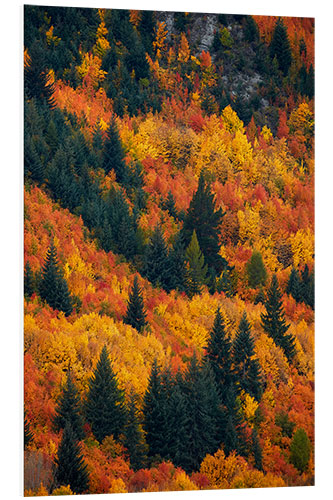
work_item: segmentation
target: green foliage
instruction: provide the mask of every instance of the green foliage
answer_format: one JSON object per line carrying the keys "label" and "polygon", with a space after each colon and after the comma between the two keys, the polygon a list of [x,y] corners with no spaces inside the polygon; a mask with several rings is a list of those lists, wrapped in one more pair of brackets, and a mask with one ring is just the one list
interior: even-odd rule
{"label": "green foliage", "polygon": [[253,251],[252,255],[248,262],[246,267],[248,278],[248,283],[251,288],[256,288],[261,285],[265,285],[267,277],[267,272],[265,267],[263,261],[261,253],[257,251]]}
{"label": "green foliage", "polygon": [[114,114],[109,123],[106,136],[104,143],[104,148],[103,167],[107,175],[112,169],[115,171],[117,182],[123,182],[126,168],[124,157],[125,157],[123,149],[121,143],[117,126]]}
{"label": "green foliage", "polygon": [[300,473],[304,473],[307,469],[308,463],[310,458],[311,450],[311,444],[309,438],[303,428],[298,428],[294,434],[290,446],[290,462],[297,468]]}
{"label": "green foliage", "polygon": [[34,274],[28,261],[25,266],[24,273],[24,295],[26,298],[30,298],[35,291],[36,287],[35,286],[35,281]]}
{"label": "green foliage", "polygon": [[290,421],[287,413],[281,412],[276,415],[275,420],[275,424],[278,425],[281,429],[283,437],[284,436],[291,438],[296,424],[294,422]]}
{"label": "green foliage", "polygon": [[133,286],[131,291],[129,297],[126,314],[123,320],[126,323],[137,329],[139,332],[142,331],[146,324],[146,313],[144,308],[144,304],[142,295],[142,291],[138,283],[138,279],[137,274],[134,278]]}
{"label": "green foliage", "polygon": [[259,40],[259,33],[258,26],[256,22],[253,17],[253,16],[249,15],[248,16],[244,16],[244,21],[243,25],[244,33],[245,40],[249,42],[258,42]]}
{"label": "green foliage", "polygon": [[282,19],[280,17],[276,23],[273,33],[272,40],[270,46],[270,55],[273,60],[276,56],[278,62],[279,68],[286,76],[291,65],[292,59],[290,44],[288,36],[286,27]]}
{"label": "green foliage", "polygon": [[124,404],[124,393],[118,386],[118,381],[112,369],[106,346],[104,346],[102,350],[96,367],[93,374],[88,383],[88,392],[85,404],[85,413],[87,421],[91,424],[92,431],[97,440],[101,443],[106,436],[112,435],[117,439],[123,431],[126,420],[126,410]]}
{"label": "green foliage", "polygon": [[56,471],[55,469],[55,482],[57,486],[65,486],[69,485],[71,489],[74,493],[81,494],[87,492],[89,485],[89,476],[86,465],[84,462],[78,440],[69,422],[67,422],[63,432],[62,439],[59,446],[57,457],[55,460]]}
{"label": "green foliage", "polygon": [[30,53],[30,60],[24,70],[24,88],[25,94],[28,99],[32,99],[34,98],[41,103],[46,105],[51,109],[55,107],[53,96],[55,90],[53,84],[49,82],[47,72],[43,49],[37,41],[31,46]]}
{"label": "green foliage", "polygon": [[301,292],[300,288],[301,284],[299,274],[297,270],[293,267],[290,273],[287,285],[286,292],[286,293],[291,295],[296,301],[297,302],[299,302],[301,297]]}
{"label": "green foliage", "polygon": [[127,408],[127,420],[124,429],[124,436],[123,443],[127,451],[129,457],[131,468],[135,471],[145,467],[147,463],[147,459],[148,447],[146,443],[142,427],[140,415],[137,406],[137,399],[133,392],[130,396]]}
{"label": "green foliage", "polygon": [[82,440],[85,434],[83,428],[84,421],[83,420],[80,396],[72,378],[72,373],[69,369],[67,373],[66,383],[62,389],[62,392],[58,400],[53,421],[54,428],[56,433],[65,428],[67,422],[69,422],[73,432],[76,436],[78,440]]}
{"label": "green foliage", "polygon": [[158,224],[152,234],[150,241],[145,250],[143,273],[152,284],[167,289],[169,288],[169,270],[168,251],[161,228]]}
{"label": "green foliage", "polygon": [[259,440],[258,435],[256,428],[253,428],[252,435],[252,449],[254,460],[254,464],[255,468],[259,470],[263,470],[262,459],[262,451]]}
{"label": "green foliage", "polygon": [[184,246],[181,231],[176,236],[173,244],[168,254],[169,275],[168,284],[168,290],[176,289],[180,291],[185,291],[186,285],[186,277],[185,254],[185,250]]}
{"label": "green foliage", "polygon": [[205,264],[205,260],[200,248],[199,245],[195,230],[194,229],[190,243],[186,249],[185,254],[185,258],[187,263],[186,280],[186,292],[190,298],[197,294],[201,293],[203,285],[207,284],[208,281],[207,276],[207,264]]}
{"label": "green foliage", "polygon": [[214,196],[211,191],[209,186],[205,181],[202,173],[199,179],[198,187],[192,199],[184,221],[182,232],[185,245],[188,246],[191,240],[194,230],[196,233],[197,239],[207,265],[208,269],[213,268],[217,275],[227,266],[226,261],[219,255],[220,245],[219,238],[220,226],[224,214],[221,208],[215,211],[215,205]]}
{"label": "green foliage", "polygon": [[262,394],[262,388],[261,369],[258,360],[252,356],[254,356],[254,340],[251,334],[251,329],[246,316],[245,311],[239,325],[233,344],[233,358],[236,386],[241,390],[243,390],[259,401]]}
{"label": "green foliage", "polygon": [[273,275],[270,287],[267,293],[267,298],[265,303],[266,313],[261,313],[261,324],[266,333],[272,338],[276,345],[282,348],[289,362],[291,362],[296,353],[295,344],[295,339],[291,334],[287,334],[289,327],[285,320],[285,316],[282,304],[280,291],[276,275]]}
{"label": "green foliage", "polygon": [[45,261],[43,266],[41,280],[39,286],[39,291],[41,298],[47,302],[52,308],[64,312],[65,316],[69,316],[73,309],[73,302],[69,292],[66,280],[63,278],[62,271],[58,264],[56,247],[52,241],[46,255]]}

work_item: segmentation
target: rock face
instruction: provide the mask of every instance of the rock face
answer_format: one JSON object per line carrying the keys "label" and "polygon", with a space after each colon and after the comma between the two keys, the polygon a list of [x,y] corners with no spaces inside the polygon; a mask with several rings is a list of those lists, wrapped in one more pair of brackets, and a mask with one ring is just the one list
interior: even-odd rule
{"label": "rock face", "polygon": [[214,37],[218,24],[218,19],[216,14],[198,14],[195,21],[192,29],[191,38],[191,42],[198,47],[197,52],[199,54],[203,51],[209,51],[213,42]]}

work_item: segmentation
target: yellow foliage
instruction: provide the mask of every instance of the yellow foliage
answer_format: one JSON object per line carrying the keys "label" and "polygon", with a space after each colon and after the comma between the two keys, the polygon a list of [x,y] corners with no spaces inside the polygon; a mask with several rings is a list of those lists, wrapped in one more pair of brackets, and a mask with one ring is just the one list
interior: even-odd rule
{"label": "yellow foliage", "polygon": [[182,33],[181,36],[180,45],[178,51],[178,61],[181,63],[185,63],[189,60],[190,56],[190,50],[188,41],[184,33]]}
{"label": "yellow foliage", "polygon": [[239,236],[242,243],[248,242],[251,246],[258,240],[260,232],[260,223],[259,204],[253,208],[249,206],[246,207],[244,211],[240,209],[237,213],[239,225]]}
{"label": "yellow foliage", "polygon": [[246,470],[234,479],[231,485],[231,488],[239,489],[240,488],[254,488],[277,487],[282,487],[286,485],[283,479],[274,475],[271,473],[265,474],[258,470]]}
{"label": "yellow foliage", "polygon": [[270,129],[265,124],[262,129],[261,133],[266,143],[268,144],[272,141],[273,135]]}
{"label": "yellow foliage", "polygon": [[54,28],[54,26],[50,26],[49,30],[46,33],[47,44],[49,45],[53,42],[56,47],[62,39],[58,37],[53,34]]}
{"label": "yellow foliage", "polygon": [[290,129],[291,133],[300,134],[304,135],[305,137],[309,137],[313,135],[314,125],[314,120],[313,113],[310,109],[308,103],[302,102],[297,108],[293,110],[288,121],[288,125]]}
{"label": "yellow foliage", "polygon": [[247,393],[243,393],[241,397],[242,403],[242,410],[246,419],[250,426],[251,427],[253,426],[253,422],[255,415],[255,413],[258,407],[258,402],[252,397],[248,394]]}
{"label": "yellow foliage", "polygon": [[156,36],[155,41],[153,41],[153,46],[156,52],[156,56],[159,60],[164,52],[165,54],[166,48],[166,39],[168,31],[166,28],[166,23],[163,21],[157,23]]}
{"label": "yellow foliage", "polygon": [[248,468],[246,461],[241,457],[237,456],[234,450],[227,458],[222,448],[220,449],[213,455],[206,455],[201,465],[200,470],[201,473],[206,475],[209,480],[212,487],[218,489],[224,489],[231,488],[233,482],[236,477],[242,475]]}
{"label": "yellow foliage", "polygon": [[243,122],[239,118],[237,114],[232,108],[229,104],[228,106],[226,106],[222,112],[222,119],[226,130],[232,133],[236,133],[238,131],[242,133],[243,134],[245,130]]}
{"label": "yellow foliage", "polygon": [[[241,130],[237,129],[235,133],[235,136],[232,141],[231,146],[231,158],[232,163],[237,171],[243,169],[245,164],[249,164],[253,161],[252,154],[252,146],[248,141],[246,136]],[[255,183],[255,178],[251,180]]]}
{"label": "yellow foliage", "polygon": [[298,230],[296,234],[290,236],[289,240],[290,242],[293,254],[293,264],[296,269],[300,265],[311,264],[313,260],[314,252],[314,232],[309,228]]}
{"label": "yellow foliage", "polygon": [[74,495],[69,485],[65,486],[61,486],[53,490],[51,497],[52,496],[59,496]]}
{"label": "yellow foliage", "polygon": [[81,65],[75,67],[82,81],[89,73],[93,87],[97,88],[100,82],[104,80],[107,72],[101,69],[102,62],[101,58],[96,55],[88,53],[81,53],[82,60]]}
{"label": "yellow foliage", "polygon": [[199,488],[194,484],[186,473],[182,470],[176,470],[175,474],[173,478],[170,486],[168,489],[171,491],[187,491],[198,490]]}
{"label": "yellow foliage", "polygon": [[128,493],[128,491],[124,482],[121,478],[116,478],[111,481],[111,486],[109,490],[109,493]]}

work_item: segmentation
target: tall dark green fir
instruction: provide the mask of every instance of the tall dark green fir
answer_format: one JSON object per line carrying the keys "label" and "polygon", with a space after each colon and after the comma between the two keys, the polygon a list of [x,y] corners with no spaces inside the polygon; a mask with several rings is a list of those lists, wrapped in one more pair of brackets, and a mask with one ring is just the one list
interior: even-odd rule
{"label": "tall dark green fir", "polygon": [[141,332],[147,323],[146,318],[146,312],[144,307],[144,303],[141,289],[138,282],[138,277],[136,274],[134,278],[133,286],[129,295],[126,314],[122,321]]}
{"label": "tall dark green fir", "polygon": [[279,18],[276,23],[273,33],[272,40],[270,46],[270,55],[272,59],[277,58],[279,68],[285,76],[287,75],[292,61],[292,56],[291,49],[286,26],[281,18]]}
{"label": "tall dark green fir", "polygon": [[123,443],[127,451],[127,455],[130,461],[131,468],[135,471],[139,469],[144,468],[147,464],[148,447],[145,438],[137,402],[137,396],[133,393],[131,393],[127,407],[127,419],[123,434],[124,438]]}
{"label": "tall dark green fir", "polygon": [[82,440],[85,434],[83,428],[84,422],[82,414],[81,400],[77,389],[74,383],[71,370],[68,370],[65,384],[59,397],[55,411],[55,415],[53,421],[54,428],[56,433],[65,428],[67,421],[71,424],[72,429],[78,440]]}

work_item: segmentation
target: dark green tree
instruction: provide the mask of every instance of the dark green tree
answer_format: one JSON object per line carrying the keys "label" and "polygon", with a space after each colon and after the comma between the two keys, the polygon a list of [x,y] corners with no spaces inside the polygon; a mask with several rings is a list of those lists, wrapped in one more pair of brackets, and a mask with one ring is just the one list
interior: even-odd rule
{"label": "dark green tree", "polygon": [[194,194],[189,206],[184,222],[182,230],[185,246],[189,246],[194,230],[209,271],[212,267],[215,271],[216,275],[219,275],[223,269],[227,267],[227,262],[219,255],[220,245],[219,239],[220,227],[224,214],[221,208],[216,210],[214,196],[209,186],[204,179],[203,173],[200,176],[197,190]]}
{"label": "dark green tree", "polygon": [[282,348],[289,362],[291,362],[296,353],[295,340],[293,336],[287,333],[289,326],[286,322],[281,298],[281,294],[275,273],[272,278],[271,284],[267,294],[267,298],[265,304],[266,312],[261,314],[261,324],[266,333],[272,338],[276,345]]}
{"label": "dark green tree", "polygon": [[209,335],[209,336],[206,348],[206,358],[209,362],[215,377],[216,384],[220,395],[221,401],[225,401],[225,397],[230,385],[233,381],[232,362],[232,344],[226,334],[224,322],[219,308],[218,307],[215,317],[213,327]]}
{"label": "dark green tree", "polygon": [[30,178],[34,181],[42,183],[44,179],[44,167],[37,149],[36,145],[36,141],[27,133],[24,140],[24,171],[25,179]]}
{"label": "dark green tree", "polygon": [[253,428],[252,433],[252,451],[254,459],[254,464],[255,468],[262,471],[263,470],[262,459],[262,451],[261,446],[259,440],[258,433],[256,429],[257,428]]}
{"label": "dark green tree", "polygon": [[185,260],[187,264],[186,271],[186,292],[189,297],[192,297],[197,294],[200,294],[202,290],[204,285],[208,283],[207,273],[208,269],[203,255],[201,251],[195,229],[192,234],[191,240],[185,252]]}
{"label": "dark green tree", "polygon": [[54,90],[54,84],[49,82],[43,48],[40,45],[38,41],[35,41],[30,49],[29,60],[24,69],[24,87],[25,95],[29,100],[34,98],[42,104],[46,104],[51,109],[55,107],[55,102],[53,98]]}
{"label": "dark green tree", "polygon": [[247,15],[249,16],[244,16],[243,27],[245,40],[249,42],[259,42],[259,30],[257,24],[252,15]]}
{"label": "dark green tree", "polygon": [[77,494],[82,494],[88,491],[89,485],[89,476],[86,464],[85,464],[77,437],[73,431],[69,422],[67,422],[63,432],[61,441],[59,445],[57,457],[55,460],[56,471],[55,469],[55,482],[58,487],[62,485],[66,486],[69,485],[72,491]]}
{"label": "dark green tree", "polygon": [[175,220],[179,219],[178,218],[178,212],[175,203],[174,197],[170,189],[166,198],[162,203],[162,208],[165,210],[167,210],[170,216],[174,217]]}
{"label": "dark green tree", "polygon": [[113,371],[106,346],[104,346],[102,350],[96,367],[88,385],[88,392],[85,404],[85,413],[87,421],[91,424],[92,431],[97,440],[101,443],[106,436],[113,435],[116,440],[123,431],[126,421],[126,409],[124,403],[124,393],[118,386],[118,381]]}
{"label": "dark green tree", "polygon": [[185,291],[186,283],[186,277],[185,254],[185,248],[183,243],[181,231],[176,236],[173,244],[168,254],[168,264],[169,268],[168,287],[168,291],[175,289],[181,291]]}
{"label": "dark green tree", "polygon": [[24,273],[24,295],[26,298],[30,298],[35,291],[35,281],[34,274],[28,261],[26,262]]}
{"label": "dark green tree", "polygon": [[300,284],[299,300],[303,302],[313,308],[314,308],[314,273],[310,274],[309,269],[307,263],[301,273]]}
{"label": "dark green tree", "polygon": [[112,169],[115,171],[117,181],[121,183],[123,182],[126,176],[126,170],[127,172],[126,164],[124,159],[125,155],[121,142],[114,114],[110,120],[105,139],[104,144],[104,148],[103,167],[107,175]]}
{"label": "dark green tree", "polygon": [[303,428],[298,428],[294,434],[290,446],[290,462],[297,468],[300,473],[304,473],[306,471],[310,457],[311,451],[311,444],[307,434]]}
{"label": "dark green tree", "polygon": [[273,60],[276,57],[280,69],[285,76],[287,75],[292,61],[291,49],[286,27],[282,19],[280,17],[276,23],[274,29],[270,46],[270,55]]}
{"label": "dark green tree", "polygon": [[26,415],[26,413],[24,410],[24,448],[25,450],[32,441],[34,436],[33,433],[30,428],[30,423]]}
{"label": "dark green tree", "polygon": [[46,255],[45,261],[43,266],[41,280],[39,284],[39,291],[41,298],[47,302],[52,308],[64,312],[65,316],[69,316],[73,309],[73,301],[68,289],[67,282],[63,277],[62,272],[57,259],[57,251],[52,240]]}
{"label": "dark green tree", "polygon": [[141,287],[139,287],[138,278],[135,274],[133,285],[129,297],[126,314],[123,320],[125,323],[130,325],[134,328],[136,328],[140,333],[143,329],[147,323],[146,318],[146,313],[144,308],[144,304]]}
{"label": "dark green tree", "polygon": [[288,281],[286,291],[287,294],[290,294],[298,303],[300,300],[301,288],[301,284],[299,274],[297,270],[293,267],[291,270]]}
{"label": "dark green tree", "polygon": [[227,392],[225,398],[225,402],[223,410],[223,419],[222,421],[224,424],[221,430],[222,439],[225,453],[228,455],[235,450],[237,454],[246,456],[248,447],[244,427],[244,422],[241,413],[241,405],[240,400],[237,394],[237,391],[234,383],[232,383]]}
{"label": "dark green tree", "polygon": [[240,390],[243,390],[259,401],[262,394],[262,388],[261,369],[258,360],[252,356],[254,356],[254,341],[251,332],[251,328],[244,311],[233,344],[233,356],[234,370],[236,385]]}
{"label": "dark green tree", "polygon": [[154,286],[159,286],[168,290],[169,271],[168,251],[161,228],[158,224],[152,234],[151,239],[146,248],[144,259],[143,273]]}
{"label": "dark green tree", "polygon": [[67,375],[66,382],[59,397],[55,411],[55,415],[53,421],[54,430],[57,432],[65,428],[67,422],[71,423],[71,427],[78,440],[82,440],[85,435],[83,428],[84,422],[82,414],[81,400],[77,389],[74,383],[71,370],[68,370]]}
{"label": "dark green tree", "polygon": [[267,273],[262,257],[261,253],[258,251],[253,251],[252,255],[247,263],[246,267],[248,278],[248,283],[251,288],[256,288],[259,286],[265,285],[267,277]]}
{"label": "dark green tree", "polygon": [[163,385],[161,370],[155,358],[152,366],[147,388],[144,396],[143,405],[143,412],[144,418],[143,423],[143,427],[146,434],[146,440],[149,447],[149,457],[164,457],[168,453],[166,448],[169,441],[169,435],[170,429],[168,417],[168,407],[165,388]]}
{"label": "dark green tree", "polygon": [[140,416],[137,406],[137,398],[135,394],[131,392],[127,408],[127,420],[124,429],[124,436],[123,443],[127,451],[127,454],[130,461],[131,468],[135,471],[139,469],[144,468],[147,464],[148,447],[145,439]]}
{"label": "dark green tree", "polygon": [[275,420],[275,424],[279,426],[281,429],[282,435],[287,437],[292,438],[292,437],[294,430],[296,424],[294,422],[290,421],[287,413],[283,412],[280,412],[276,415]]}
{"label": "dark green tree", "polygon": [[175,466],[185,468],[190,463],[189,448],[189,441],[188,437],[189,433],[190,419],[188,411],[188,406],[186,397],[182,391],[182,383],[175,382],[169,402],[169,422],[170,430],[168,448],[169,458]]}

